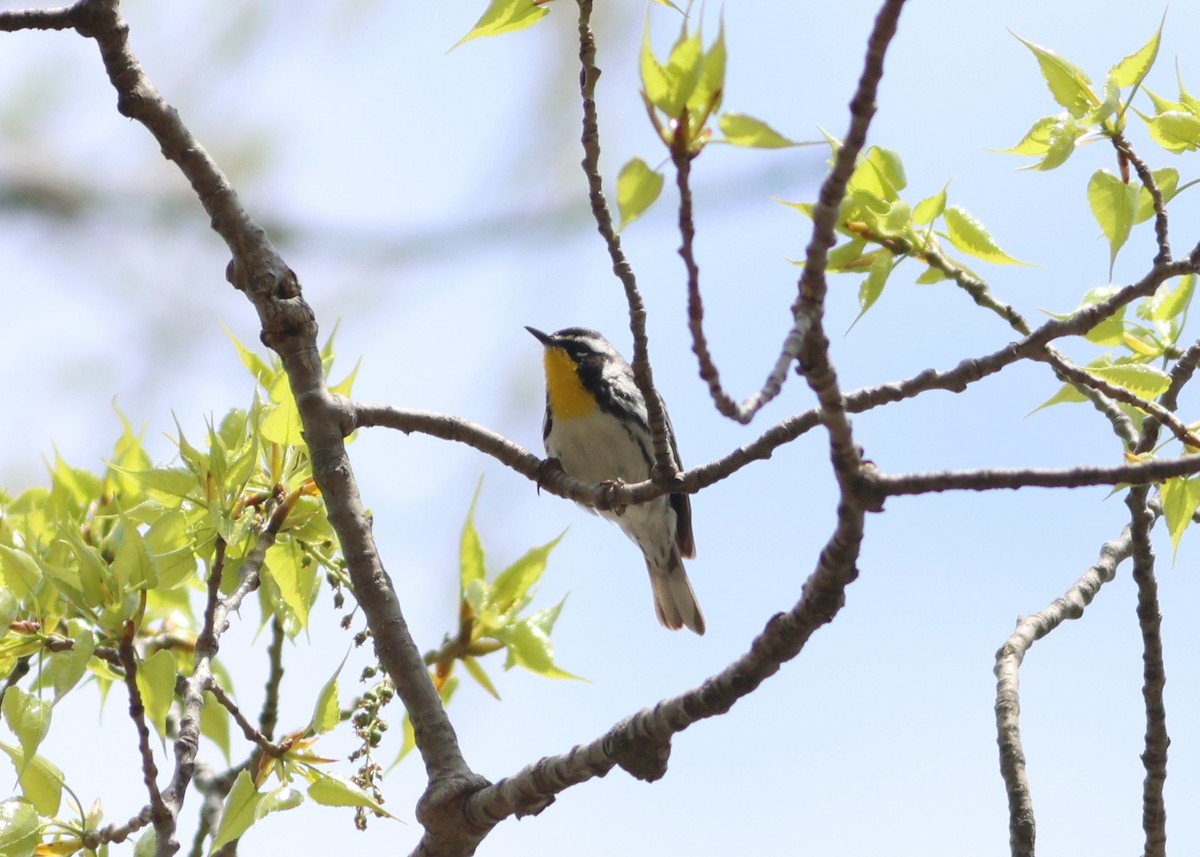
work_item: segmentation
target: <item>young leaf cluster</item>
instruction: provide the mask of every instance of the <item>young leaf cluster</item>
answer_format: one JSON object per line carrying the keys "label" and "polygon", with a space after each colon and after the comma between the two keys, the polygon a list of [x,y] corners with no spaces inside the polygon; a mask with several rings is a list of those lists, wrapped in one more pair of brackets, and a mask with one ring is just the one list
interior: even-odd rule
{"label": "young leaf cluster", "polygon": [[[902,161],[896,152],[874,145],[858,158],[838,214],[837,232],[846,239],[828,253],[827,272],[865,274],[859,285],[859,318],[877,302],[892,272],[906,257],[925,263],[925,269],[915,280],[922,285],[939,282],[948,276],[947,271],[970,271],[965,265],[946,254],[940,238],[962,253],[996,264],[1024,264],[1003,251],[983,224],[961,206],[948,206],[947,187],[912,206],[900,196],[907,183]],[[811,217],[815,202],[787,202],[783,203]],[[841,141],[826,136],[832,151],[837,152]]]}
{"label": "young leaf cluster", "polygon": [[[459,685],[455,667],[460,661],[469,676],[494,698],[499,699],[500,695],[481,662],[481,658],[501,651],[505,653],[504,670],[519,666],[548,678],[580,678],[557,666],[550,635],[565,603],[565,598],[554,606],[529,612],[550,553],[561,539],[562,535],[543,545],[532,548],[502,571],[491,577],[487,575],[484,548],[473,518],[480,493],[477,489],[462,530],[459,548],[459,623],[457,633],[444,639],[442,646],[424,656],[435,685],[446,705]],[[411,723],[405,718],[404,740],[397,762],[415,747]]]}
{"label": "young leaf cluster", "polygon": [[[207,427],[204,444],[194,444],[180,427],[175,436],[176,461],[155,466],[128,421],[121,415],[122,432],[107,463],[98,475],[56,456],[49,467],[49,487],[33,487],[14,497],[0,494],[0,679],[4,680],[2,714],[17,743],[2,745],[16,769],[20,798],[8,808],[20,824],[33,818],[34,837],[52,842],[55,854],[74,854],[96,826],[83,812],[76,818],[60,817],[65,779],[60,769],[37,752],[52,724],[55,709],[81,682],[96,682],[103,695],[125,682],[128,657],[136,667],[136,689],[145,722],[165,741],[178,719],[177,681],[192,674],[197,640],[204,631],[203,599],[227,595],[248,575],[256,575],[264,624],[274,617],[290,637],[305,629],[323,570],[341,581],[345,576],[299,431],[298,415],[282,369],[237,346],[260,388],[248,409],[235,409]],[[207,691],[199,729],[230,760],[230,712]],[[213,661],[214,690],[231,700],[232,685],[225,668]],[[313,773],[322,794],[338,790]],[[322,355],[328,367],[333,357],[328,345]],[[284,809],[290,799],[264,804]],[[353,375],[338,387],[348,393]]]}
{"label": "young leaf cluster", "polygon": [[[722,142],[736,146],[773,149],[799,145],[770,127],[766,122],[743,113],[729,112],[719,113],[724,93],[727,55],[723,22],[712,45],[705,50],[700,31],[688,32],[686,19],[664,62],[657,59],[651,46],[650,21],[647,17],[640,57],[641,96],[651,124],[675,161],[696,158],[709,142]],[[618,173],[617,198],[621,226],[631,223],[659,198],[665,178],[640,158],[636,157],[626,163]],[[721,136],[714,139],[710,121],[715,117]]]}
{"label": "young leaf cluster", "polygon": [[[1024,169],[1051,170],[1064,164],[1081,144],[1097,139],[1123,139],[1127,114],[1138,91],[1145,92],[1153,104],[1153,111],[1147,114],[1133,107],[1133,112],[1144,122],[1151,140],[1174,155],[1200,147],[1200,101],[1190,95],[1179,78],[1179,101],[1162,98],[1143,85],[1157,58],[1163,26],[1161,22],[1157,30],[1142,47],[1111,67],[1099,92],[1082,68],[1051,50],[1017,37],[1033,54],[1053,97],[1066,112],[1038,119],[1016,146],[1000,151],[1038,159]],[[1110,247],[1110,277],[1117,255],[1130,236],[1133,227],[1156,216],[1153,196],[1144,184],[1131,181],[1128,159],[1118,146],[1119,175],[1098,168],[1086,187],[1089,206]],[[1153,181],[1161,194],[1163,205],[1194,182],[1179,186],[1179,173],[1171,167],[1152,171]]]}

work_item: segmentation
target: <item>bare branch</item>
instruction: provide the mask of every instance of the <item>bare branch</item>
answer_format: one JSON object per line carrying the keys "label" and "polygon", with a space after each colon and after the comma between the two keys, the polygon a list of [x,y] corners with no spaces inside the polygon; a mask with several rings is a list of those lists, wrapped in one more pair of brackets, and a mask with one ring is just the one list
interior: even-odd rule
{"label": "bare branch", "polygon": [[831,458],[844,499],[859,475],[862,455],[854,442],[841,391],[828,353],[829,342],[823,330],[824,305],[827,288],[825,273],[829,248],[833,246],[840,205],[876,109],[877,88],[883,74],[883,62],[889,44],[896,31],[904,0],[885,0],[876,18],[869,40],[863,71],[850,105],[851,120],[846,136],[835,155],[833,168],[822,184],[817,202],[812,211],[813,229],[798,287],[799,294],[792,308],[795,325],[789,340],[798,335],[803,342],[800,359],[801,371],[821,406],[822,420],[830,436]]}
{"label": "bare branch", "polygon": [[282,747],[274,743],[248,720],[237,705],[227,694],[214,677],[205,689],[212,693],[217,702],[229,712],[247,739],[258,747],[262,752],[275,757],[281,756],[286,750]]}
{"label": "bare branch", "polygon": [[593,0],[578,0],[579,13],[578,30],[580,45],[580,90],[582,99],[583,129],[581,140],[584,151],[582,166],[587,179],[592,212],[611,259],[613,272],[623,285],[629,310],[630,328],[633,337],[632,368],[636,384],[645,401],[650,429],[652,433],[655,459],[652,477],[661,484],[668,485],[675,476],[675,467],[667,434],[665,409],[656,391],[648,353],[647,314],[632,267],[623,251],[604,192],[599,164],[600,142],[595,92],[601,72],[595,62],[595,44],[590,25]]}
{"label": "bare branch", "polygon": [[1137,615],[1143,643],[1143,693],[1146,721],[1145,744],[1142,760],[1146,773],[1143,786],[1143,826],[1145,837],[1144,857],[1166,857],[1166,814],[1163,792],[1167,775],[1167,757],[1170,740],[1167,732],[1164,689],[1166,683],[1157,582],[1154,571],[1155,555],[1150,539],[1150,530],[1156,516],[1147,506],[1148,487],[1140,487],[1130,491],[1126,501],[1130,510],[1133,562],[1133,578],[1138,591]]}
{"label": "bare branch", "polygon": [[1118,565],[1134,553],[1131,532],[1127,527],[1119,538],[1102,546],[1099,560],[1060,597],[1040,612],[1021,618],[1012,634],[997,653],[994,672],[997,679],[996,718],[1001,772],[1008,796],[1009,812],[1010,846],[1013,857],[1034,857],[1035,821],[1026,768],[1026,761],[1020,735],[1019,670],[1025,655],[1032,645],[1067,620],[1080,618],[1103,585],[1114,579]]}
{"label": "bare branch", "polygon": [[172,836],[174,832],[174,815],[166,805],[157,783],[158,772],[150,742],[150,733],[146,722],[144,705],[136,679],[138,669],[137,658],[133,643],[136,632],[134,621],[126,621],[120,643],[119,652],[124,672],[124,679],[129,695],[129,712],[137,730],[144,783],[147,790],[155,830],[161,839]]}
{"label": "bare branch", "polygon": [[154,813],[153,807],[148,804],[141,809],[137,814],[121,825],[113,823],[97,830],[88,832],[83,839],[83,847],[99,852],[103,843],[114,843],[119,844],[124,842],[127,838],[151,823]]}
{"label": "bare branch", "polygon": [[71,17],[72,7],[63,7],[56,9],[37,9],[17,10],[0,12],[0,31],[12,32],[26,29],[43,30],[61,30],[70,29],[74,26]]}
{"label": "bare branch", "polygon": [[1200,472],[1200,455],[1176,459],[1157,459],[1117,466],[1082,466],[1065,469],[985,469],[931,473],[892,475],[881,474],[870,477],[874,489],[884,496],[898,496],[960,490],[978,491],[1034,487],[1049,488],[1072,488],[1101,485],[1147,485],[1178,476],[1187,476]]}
{"label": "bare branch", "polygon": [[272,740],[278,717],[279,697],[280,686],[284,672],[282,664],[282,650],[285,633],[280,617],[276,616],[272,618],[271,629],[272,638],[268,650],[269,673],[265,688],[263,705],[259,717],[259,730],[268,740]]}

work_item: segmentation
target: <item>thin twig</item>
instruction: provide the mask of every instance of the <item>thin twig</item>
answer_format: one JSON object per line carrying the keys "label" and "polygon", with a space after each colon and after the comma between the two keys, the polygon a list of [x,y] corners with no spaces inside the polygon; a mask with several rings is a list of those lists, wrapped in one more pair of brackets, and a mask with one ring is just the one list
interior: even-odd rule
{"label": "thin twig", "polygon": [[604,192],[600,166],[600,140],[595,91],[601,72],[595,61],[596,48],[590,25],[593,0],[578,0],[579,13],[578,24],[580,69],[580,90],[582,101],[582,142],[584,153],[582,165],[588,184],[590,205],[599,232],[603,238],[612,263],[612,270],[623,286],[629,311],[630,327],[633,339],[632,368],[636,384],[645,401],[649,426],[652,432],[655,462],[651,478],[665,486],[675,478],[676,468],[668,437],[665,409],[655,387],[649,358],[646,325],[647,312],[631,265],[622,248]]}
{"label": "thin twig", "polygon": [[217,702],[229,712],[247,739],[268,755],[277,757],[285,753],[285,749],[274,743],[248,720],[237,705],[214,678],[209,683],[206,689],[213,695]]}
{"label": "thin twig", "polygon": [[83,847],[95,852],[100,852],[104,843],[120,844],[133,834],[142,829],[152,822],[154,814],[153,806],[147,804],[134,816],[122,824],[111,823],[98,830],[88,832],[83,839]]}
{"label": "thin twig", "polygon": [[1166,202],[1152,172],[1146,164],[1134,151],[1123,133],[1116,133],[1111,137],[1111,141],[1120,159],[1133,165],[1140,181],[1151,197],[1155,214],[1155,230],[1158,252],[1153,261],[1156,266],[1167,263],[1171,260],[1169,241],[1168,216],[1166,210]]}
{"label": "thin twig", "polygon": [[280,686],[284,672],[282,661],[282,651],[285,634],[283,624],[278,616],[273,616],[271,626],[272,638],[268,650],[269,673],[265,688],[263,705],[259,717],[259,730],[268,740],[272,741],[278,718]]}
{"label": "thin twig", "polygon": [[129,712],[138,733],[140,755],[142,760],[143,780],[147,790],[156,833],[160,836],[173,834],[174,815],[166,805],[157,783],[158,771],[150,742],[150,732],[145,719],[145,711],[140,691],[137,684],[137,656],[133,643],[136,632],[134,621],[126,621],[120,644],[119,651],[124,672],[124,679],[129,695]]}
{"label": "thin twig", "polygon": [[1014,469],[985,469],[894,475],[880,474],[869,477],[874,489],[884,496],[899,496],[961,490],[982,491],[1036,487],[1045,488],[1074,488],[1103,485],[1148,485],[1179,476],[1189,476],[1200,472],[1200,455],[1174,459],[1158,459],[1114,466],[1083,466],[1061,469],[1028,468]]}

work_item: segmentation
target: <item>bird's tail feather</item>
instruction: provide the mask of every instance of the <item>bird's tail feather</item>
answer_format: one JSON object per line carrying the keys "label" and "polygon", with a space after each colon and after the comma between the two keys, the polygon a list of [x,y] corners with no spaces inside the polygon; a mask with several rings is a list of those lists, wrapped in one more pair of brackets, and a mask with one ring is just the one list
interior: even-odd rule
{"label": "bird's tail feather", "polygon": [[647,562],[653,592],[656,614],[661,624],[674,631],[684,626],[701,636],[705,631],[705,622],[678,551],[673,551],[664,569]]}

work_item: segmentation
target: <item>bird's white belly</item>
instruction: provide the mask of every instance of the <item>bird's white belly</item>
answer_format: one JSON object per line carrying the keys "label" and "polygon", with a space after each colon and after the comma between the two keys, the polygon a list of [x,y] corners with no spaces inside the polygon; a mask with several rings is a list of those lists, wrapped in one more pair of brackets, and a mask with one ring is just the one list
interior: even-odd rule
{"label": "bird's white belly", "polygon": [[555,422],[546,441],[547,454],[560,460],[565,473],[578,479],[589,482],[618,481],[630,483],[643,481],[649,477],[649,468],[642,448],[617,419],[598,410],[586,416]]}
{"label": "bird's white belly", "polygon": [[[555,422],[546,441],[547,454],[558,459],[567,474],[582,481],[597,483],[607,481],[633,483],[648,480],[650,470],[643,449],[621,425],[614,425],[615,418],[597,411],[589,415],[570,420],[564,432],[562,422]],[[598,511],[600,515],[612,521],[657,564],[665,564],[673,545],[677,515],[666,496],[648,502],[620,510]],[[584,507],[596,514],[595,509]]]}

